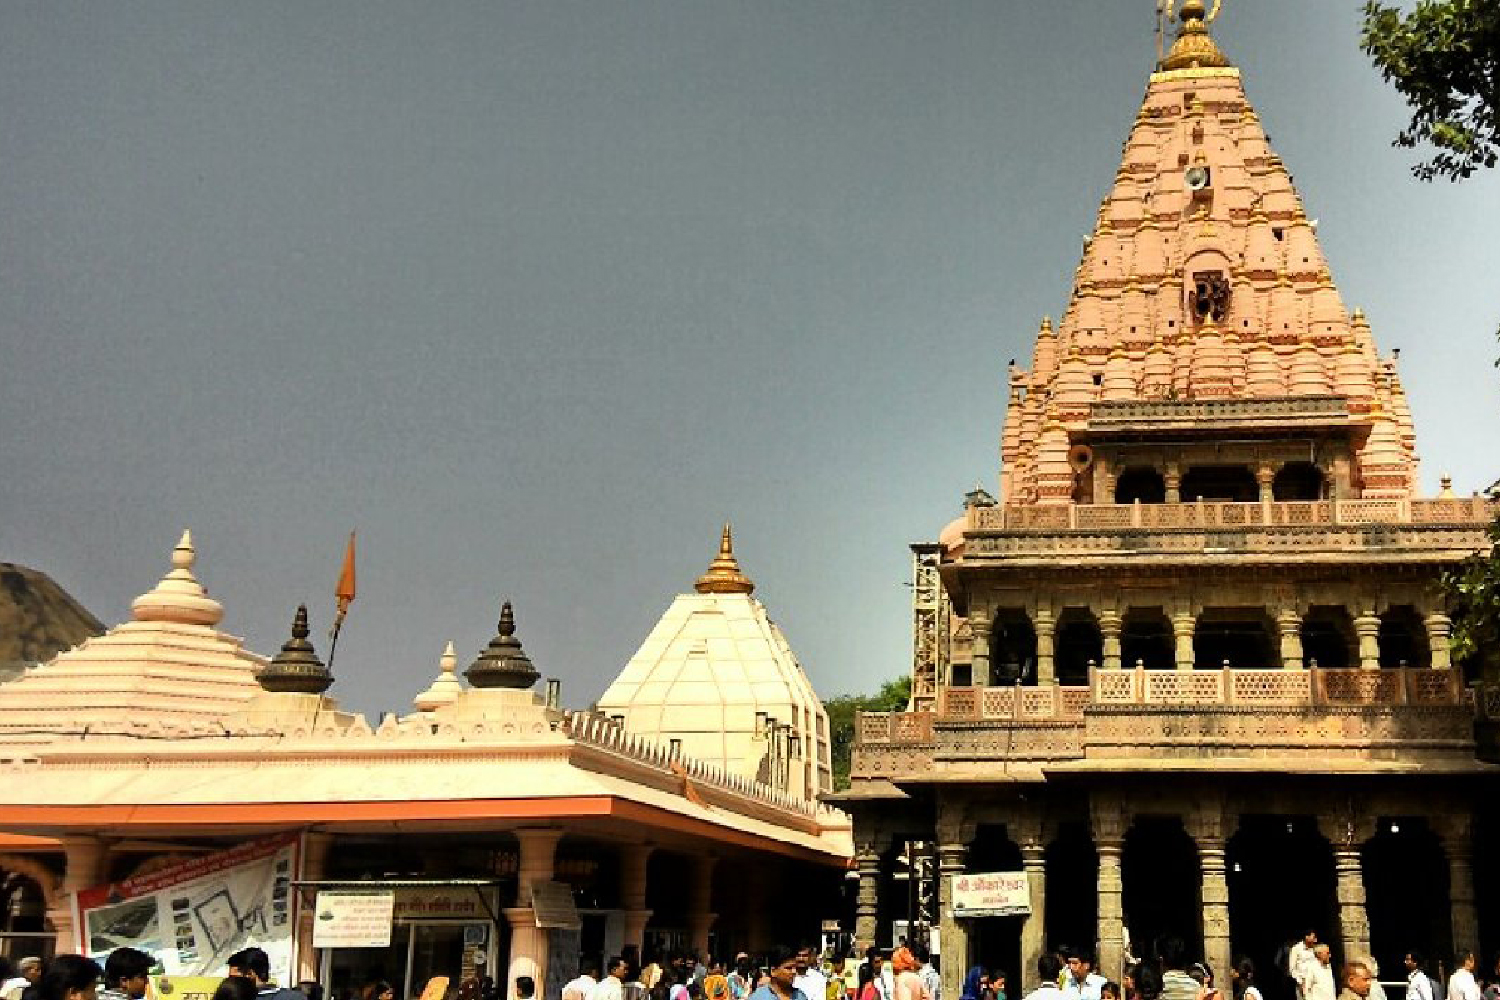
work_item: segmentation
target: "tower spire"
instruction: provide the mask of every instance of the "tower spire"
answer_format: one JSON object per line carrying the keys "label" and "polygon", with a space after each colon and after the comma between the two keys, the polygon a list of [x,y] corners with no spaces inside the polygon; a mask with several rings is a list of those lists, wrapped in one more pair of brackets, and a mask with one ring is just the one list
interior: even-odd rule
{"label": "tower spire", "polygon": [[700,593],[731,593],[751,594],[755,585],[741,570],[733,551],[732,527],[727,522],[722,529],[719,552],[705,573],[696,580],[695,589]]}
{"label": "tower spire", "polygon": [[1164,70],[1230,66],[1229,60],[1219,49],[1208,31],[1208,26],[1218,15],[1222,0],[1215,0],[1211,11],[1207,9],[1204,0],[1185,0],[1176,14],[1180,24],[1177,36],[1160,66]]}

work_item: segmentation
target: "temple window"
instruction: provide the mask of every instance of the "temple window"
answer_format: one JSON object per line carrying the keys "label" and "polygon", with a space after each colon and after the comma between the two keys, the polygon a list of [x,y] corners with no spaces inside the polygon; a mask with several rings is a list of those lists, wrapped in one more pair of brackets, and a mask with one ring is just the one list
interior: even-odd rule
{"label": "temple window", "polygon": [[1275,501],[1315,501],[1326,498],[1327,481],[1322,471],[1315,464],[1307,462],[1289,462],[1282,466],[1273,479],[1272,492]]}
{"label": "temple window", "polygon": [[1243,669],[1272,669],[1280,662],[1274,642],[1276,634],[1275,624],[1262,608],[1216,608],[1205,610],[1198,618],[1193,636],[1195,669],[1220,669],[1226,666]]}
{"label": "temple window", "polygon": [[992,684],[1035,683],[1036,667],[1036,635],[1028,617],[1022,609],[1003,609],[997,613],[991,630],[990,667]]}
{"label": "temple window", "polygon": [[1087,608],[1065,608],[1059,616],[1056,629],[1055,662],[1057,682],[1063,685],[1086,685],[1089,680],[1089,664],[1098,666],[1102,659],[1102,638],[1097,621]]}
{"label": "temple window", "polygon": [[1305,665],[1328,669],[1346,669],[1352,665],[1355,646],[1352,619],[1346,608],[1339,606],[1313,606],[1304,618],[1301,633]]}
{"label": "temple window", "polygon": [[1230,282],[1221,270],[1194,272],[1190,304],[1195,319],[1199,322],[1221,322],[1227,316],[1230,298]]}
{"label": "temple window", "polygon": [[1379,660],[1381,668],[1400,667],[1427,669],[1430,665],[1430,651],[1424,623],[1412,605],[1394,605],[1380,616],[1380,625],[1378,634]]}
{"label": "temple window", "polygon": [[1147,669],[1175,669],[1174,638],[1169,620],[1161,607],[1131,607],[1123,617],[1121,636],[1121,666],[1127,668],[1141,666]]}
{"label": "temple window", "polygon": [[1191,502],[1201,499],[1207,501],[1251,502],[1259,500],[1259,488],[1252,470],[1246,466],[1218,465],[1193,466],[1183,475],[1181,483],[1181,497],[1184,502]]}
{"label": "temple window", "polygon": [[1156,504],[1165,502],[1166,492],[1164,479],[1160,472],[1151,467],[1133,466],[1123,470],[1116,480],[1114,500],[1118,504],[1131,504],[1136,502]]}

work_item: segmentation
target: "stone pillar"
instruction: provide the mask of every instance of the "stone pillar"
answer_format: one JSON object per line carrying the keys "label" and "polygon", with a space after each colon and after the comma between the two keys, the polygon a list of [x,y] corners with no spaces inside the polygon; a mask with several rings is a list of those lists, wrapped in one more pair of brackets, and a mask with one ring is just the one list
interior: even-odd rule
{"label": "stone pillar", "polygon": [[1054,658],[1055,619],[1050,607],[1038,606],[1032,613],[1032,622],[1036,638],[1037,678],[1037,685],[1052,684],[1056,681]]}
{"label": "stone pillar", "polygon": [[1201,876],[1201,900],[1203,919],[1203,952],[1206,962],[1215,970],[1228,970],[1231,966],[1229,899],[1226,876],[1225,843],[1223,837],[1207,835],[1197,838]]}
{"label": "stone pillar", "polygon": [[530,976],[535,980],[537,995],[545,996],[546,988],[544,981],[548,958],[548,938],[546,930],[536,926],[532,903],[533,884],[553,880],[556,846],[563,832],[555,828],[519,828],[515,832],[519,845],[519,857],[516,906],[504,909],[504,914],[511,927],[511,938],[506,983],[513,983],[518,976]]}
{"label": "stone pillar", "polygon": [[1121,862],[1124,836],[1129,819],[1120,800],[1105,793],[1091,795],[1090,805],[1092,834],[1098,858],[1097,899],[1097,971],[1111,981],[1120,981],[1124,966],[1124,927],[1122,897],[1123,886]]}
{"label": "stone pillar", "polygon": [[938,847],[941,955],[942,995],[946,997],[958,997],[962,992],[963,982],[969,965],[968,920],[959,920],[953,915],[951,885],[953,878],[964,873],[967,847],[964,843],[943,842]]}
{"label": "stone pillar", "polygon": [[1352,796],[1339,811],[1319,815],[1318,822],[1321,831],[1331,845],[1335,872],[1341,952],[1344,960],[1370,955],[1370,936],[1362,868],[1362,851],[1364,843],[1374,834],[1374,817],[1358,809]]}
{"label": "stone pillar", "polygon": [[[302,906],[297,931],[297,975],[299,981],[318,981],[320,972],[318,955],[312,943],[315,915],[314,906]],[[332,834],[317,832],[308,832],[303,834],[302,847],[301,880],[316,881],[326,877],[327,858],[334,839]]]}
{"label": "stone pillar", "polygon": [[1454,803],[1438,826],[1449,867],[1449,898],[1451,911],[1453,951],[1457,954],[1472,950],[1478,956],[1479,948],[1478,925],[1472,861],[1471,819],[1463,803]]}
{"label": "stone pillar", "polygon": [[971,650],[971,683],[976,686],[987,686],[992,683],[991,660],[992,623],[989,617],[981,614],[969,620],[970,629],[973,635]]}
{"label": "stone pillar", "polygon": [[640,961],[644,938],[644,930],[652,911],[646,908],[647,866],[653,847],[648,844],[630,844],[623,847],[620,854],[620,898],[622,910],[622,950],[634,950],[636,961]]}
{"label": "stone pillar", "polygon": [[107,881],[107,844],[95,836],[64,837],[61,842],[66,856],[66,866],[59,892],[55,894],[54,905],[47,911],[47,919],[52,923],[55,933],[55,954],[75,953],[79,950],[73,922],[72,894],[95,886]]}
{"label": "stone pillar", "polygon": [[689,934],[689,946],[695,957],[705,959],[709,951],[709,935],[718,914],[711,912],[713,876],[716,863],[715,857],[703,855],[693,859],[691,880],[688,887],[689,902],[687,915]]}
{"label": "stone pillar", "polygon": [[1275,473],[1269,465],[1261,465],[1256,472],[1256,478],[1259,489],[1259,499],[1262,504],[1271,504],[1274,500],[1273,485]]}
{"label": "stone pillar", "polygon": [[1451,619],[1445,614],[1435,612],[1426,616],[1425,622],[1430,651],[1432,669],[1449,669],[1451,665]]}
{"label": "stone pillar", "polygon": [[1165,503],[1181,503],[1180,487],[1181,477],[1179,472],[1175,466],[1169,466],[1164,475]]}
{"label": "stone pillar", "polygon": [[876,943],[878,928],[878,911],[880,864],[880,854],[873,843],[864,843],[857,846],[856,865],[859,881],[857,898],[855,935],[857,952],[862,955],[865,950]]}
{"label": "stone pillar", "polygon": [[1118,611],[1110,609],[1099,612],[1098,623],[1102,640],[1102,668],[1108,670],[1116,670],[1121,668],[1121,636],[1123,621]]}
{"label": "stone pillar", "polygon": [[1023,922],[1021,940],[1021,968],[1019,977],[1023,991],[1028,993],[1039,986],[1037,964],[1046,946],[1045,931],[1046,900],[1045,865],[1045,847],[1038,832],[1035,840],[1028,839],[1021,846],[1023,868],[1028,879],[1031,912]]}
{"label": "stone pillar", "polygon": [[1176,670],[1193,670],[1195,663],[1194,640],[1196,622],[1195,617],[1190,611],[1182,610],[1173,614],[1171,620],[1174,637]]}
{"label": "stone pillar", "polygon": [[1379,669],[1379,652],[1378,635],[1380,620],[1371,610],[1368,609],[1361,614],[1353,618],[1353,626],[1358,639],[1358,648],[1359,664],[1361,669]]}
{"label": "stone pillar", "polygon": [[1301,631],[1302,621],[1300,613],[1295,608],[1284,608],[1277,614],[1277,622],[1280,638],[1281,665],[1283,669],[1292,670],[1302,669],[1304,665]]}

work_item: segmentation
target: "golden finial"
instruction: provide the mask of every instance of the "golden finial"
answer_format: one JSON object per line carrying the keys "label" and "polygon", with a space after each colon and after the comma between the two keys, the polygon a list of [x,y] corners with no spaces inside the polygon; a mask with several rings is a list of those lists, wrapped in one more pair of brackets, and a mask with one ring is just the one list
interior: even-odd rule
{"label": "golden finial", "polygon": [[1166,70],[1206,67],[1224,67],[1230,65],[1228,60],[1219,49],[1208,32],[1207,25],[1217,18],[1223,0],[1215,0],[1211,11],[1206,9],[1203,0],[1185,0],[1176,15],[1180,23],[1178,34],[1170,50],[1161,62],[1161,69]]}
{"label": "golden finial", "polygon": [[718,555],[711,563],[706,573],[697,579],[695,588],[698,593],[749,594],[754,591],[754,584],[741,570],[733,551],[732,528],[727,522],[723,527]]}

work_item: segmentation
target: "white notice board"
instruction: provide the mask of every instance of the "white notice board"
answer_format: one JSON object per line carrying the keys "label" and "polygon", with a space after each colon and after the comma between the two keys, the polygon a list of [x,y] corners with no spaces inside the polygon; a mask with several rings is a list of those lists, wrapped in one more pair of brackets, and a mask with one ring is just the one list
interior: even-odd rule
{"label": "white notice board", "polygon": [[319,891],[316,895],[313,942],[314,948],[384,948],[390,946],[396,893],[387,891]]}

